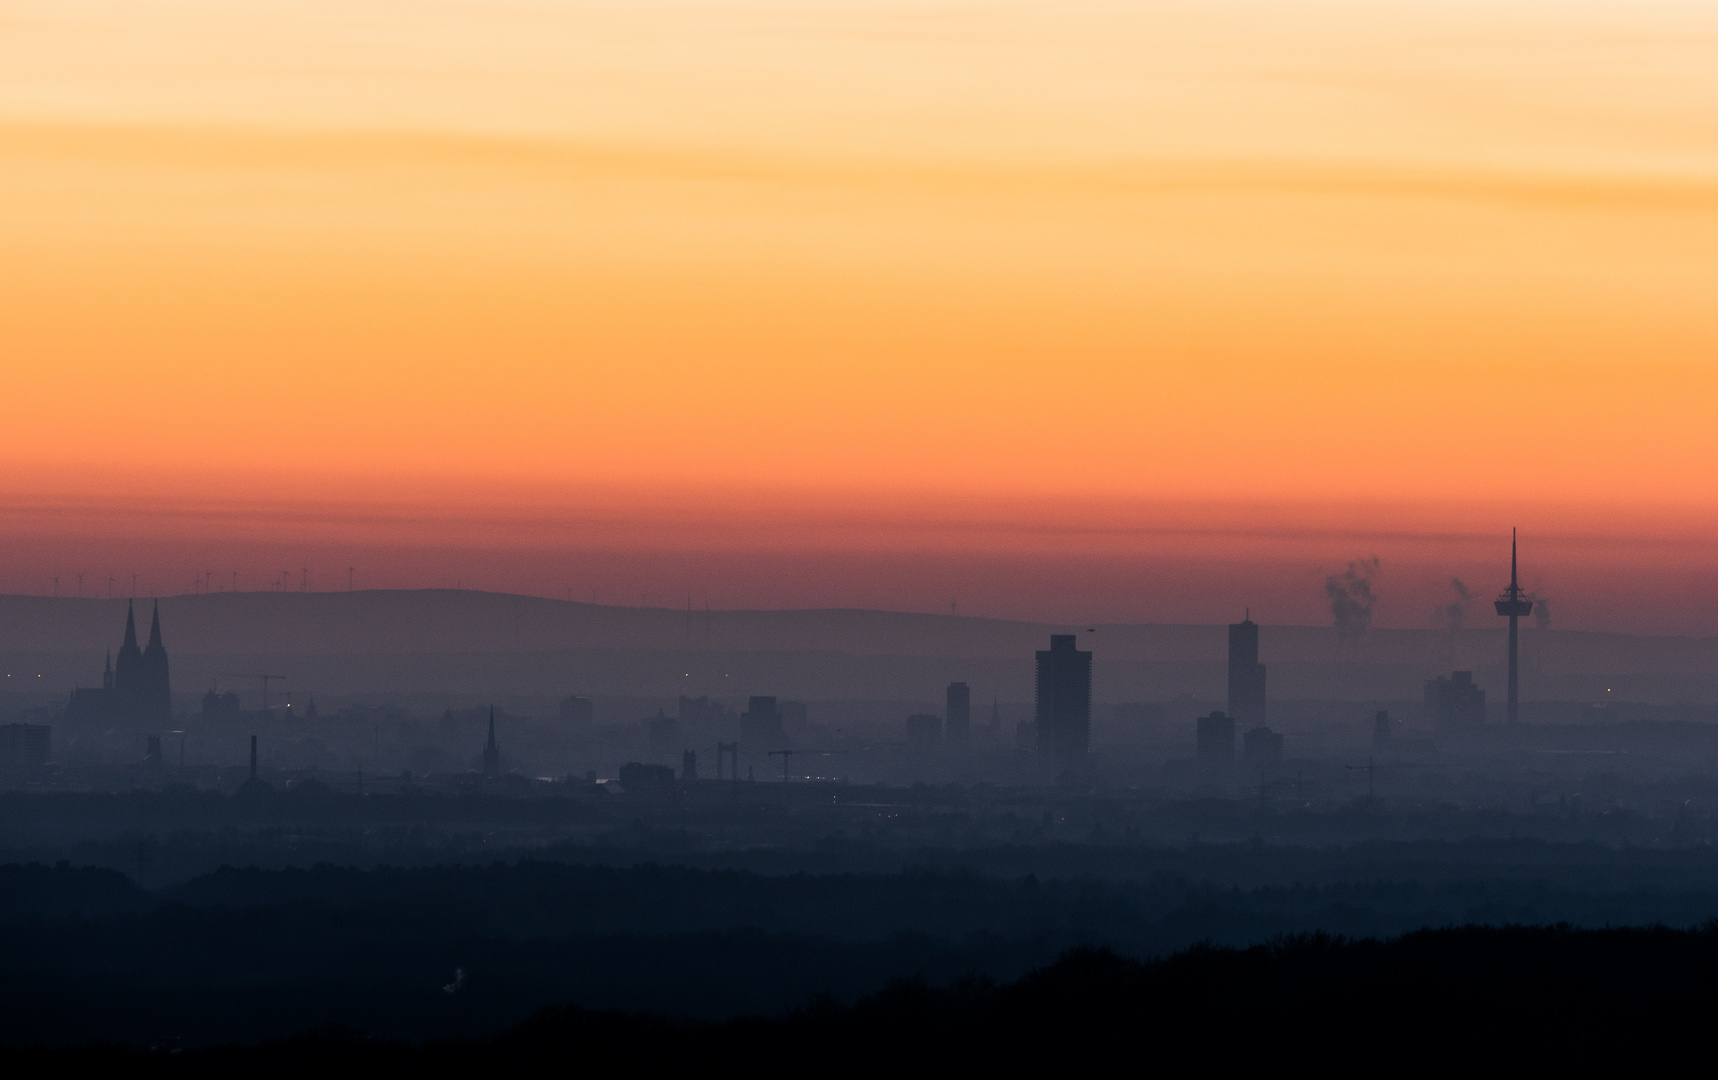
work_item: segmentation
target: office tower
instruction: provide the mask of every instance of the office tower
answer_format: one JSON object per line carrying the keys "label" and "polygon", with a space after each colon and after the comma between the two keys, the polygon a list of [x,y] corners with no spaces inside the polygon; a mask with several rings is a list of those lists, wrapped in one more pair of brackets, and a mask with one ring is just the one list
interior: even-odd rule
{"label": "office tower", "polygon": [[946,704],[945,736],[950,743],[966,743],[970,735],[970,722],[971,704],[970,689],[965,682],[953,682],[946,689]]}
{"label": "office tower", "polygon": [[665,712],[659,709],[658,715],[647,720],[648,755],[651,760],[661,762],[671,761],[674,751],[685,749],[679,721],[675,718],[666,716]]}
{"label": "office tower", "polygon": [[1208,765],[1233,763],[1235,755],[1235,719],[1220,711],[1216,711],[1206,716],[1198,718],[1196,730],[1196,754],[1198,762]]}
{"label": "office tower", "polygon": [[907,739],[910,746],[921,751],[934,748],[941,739],[942,719],[934,714],[912,714],[906,718]]}
{"label": "office tower", "polygon": [[777,708],[777,699],[773,696],[754,696],[749,699],[748,709],[741,715],[740,732],[740,741],[751,753],[762,754],[773,748],[780,748],[785,740],[785,734]]}
{"label": "office tower", "polygon": [[1267,727],[1259,727],[1247,731],[1243,737],[1243,761],[1248,768],[1253,770],[1273,768],[1281,763],[1285,735],[1273,731]]}
{"label": "office tower", "polygon": [[1242,622],[1228,626],[1228,715],[1241,724],[1263,725],[1266,718],[1265,690],[1266,686],[1266,668],[1259,661],[1259,626],[1247,617]]}
{"label": "office tower", "polygon": [[202,717],[205,722],[230,721],[239,719],[242,715],[242,710],[239,695],[231,689],[223,693],[218,693],[215,687],[211,687],[203,696],[201,706]]}
{"label": "office tower", "polygon": [[673,769],[666,765],[650,763],[629,762],[619,767],[618,778],[625,793],[629,796],[654,796],[669,793],[674,789],[675,778]]}
{"label": "office tower", "polygon": [[1092,653],[1076,649],[1075,635],[1051,635],[1051,649],[1036,652],[1036,734],[1040,760],[1058,770],[1083,765],[1089,748],[1092,665]]}
{"label": "office tower", "polygon": [[1436,677],[1425,683],[1424,698],[1427,711],[1439,729],[1452,731],[1474,729],[1484,725],[1486,718],[1485,693],[1474,683],[1472,671],[1455,671],[1448,677]]}
{"label": "office tower", "polygon": [[0,724],[0,767],[9,770],[18,770],[45,765],[51,757],[51,730],[50,726],[25,723]]}
{"label": "office tower", "polygon": [[678,718],[683,732],[688,741],[700,741],[713,734],[727,734],[730,716],[720,703],[705,696],[694,698],[680,694],[678,701]]}

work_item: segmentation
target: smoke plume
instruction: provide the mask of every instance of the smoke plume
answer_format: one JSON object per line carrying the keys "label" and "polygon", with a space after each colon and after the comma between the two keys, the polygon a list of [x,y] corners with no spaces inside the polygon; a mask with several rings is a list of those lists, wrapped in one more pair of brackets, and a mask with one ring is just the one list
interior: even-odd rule
{"label": "smoke plume", "polygon": [[1341,575],[1331,575],[1326,578],[1324,586],[1340,644],[1349,645],[1357,643],[1369,629],[1376,597],[1372,587],[1372,579],[1381,565],[1377,556],[1367,559],[1352,561]]}
{"label": "smoke plume", "polygon": [[1454,598],[1450,603],[1438,607],[1438,618],[1448,638],[1453,640],[1459,633],[1465,624],[1465,616],[1474,599],[1473,595],[1460,579],[1452,578],[1450,583]]}
{"label": "smoke plume", "polygon": [[1545,598],[1535,598],[1533,611],[1536,629],[1543,630],[1548,628],[1551,622],[1551,614],[1549,608],[1549,600]]}

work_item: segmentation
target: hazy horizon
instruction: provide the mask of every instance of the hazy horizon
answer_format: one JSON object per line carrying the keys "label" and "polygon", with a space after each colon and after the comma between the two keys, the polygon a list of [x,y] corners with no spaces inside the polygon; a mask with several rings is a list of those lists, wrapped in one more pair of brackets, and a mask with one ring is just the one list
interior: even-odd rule
{"label": "hazy horizon", "polygon": [[1694,3],[1226,0],[1216,3],[785,3],[774,0],[243,5],[213,0],[14,2],[0,42],[0,310],[10,406],[0,438],[0,591],[45,592],[79,572],[178,592],[205,571],[260,585],[287,570],[329,588],[355,566],[366,584],[707,599],[718,606],[864,606],[1058,620],[1318,621],[1324,579],[1377,556],[1377,624],[1425,626],[1465,592],[1483,604],[1505,585],[1508,529],[1523,529],[1523,574],[1563,627],[1643,633],[1718,634],[1714,399],[1718,162],[1708,122],[1718,102],[1718,15]]}

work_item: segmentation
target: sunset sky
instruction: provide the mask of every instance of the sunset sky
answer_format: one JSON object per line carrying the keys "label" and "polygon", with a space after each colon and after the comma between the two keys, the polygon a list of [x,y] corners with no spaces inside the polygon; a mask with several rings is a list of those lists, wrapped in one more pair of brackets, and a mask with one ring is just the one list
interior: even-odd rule
{"label": "sunset sky", "polygon": [[1506,583],[1508,528],[1523,526],[1529,578],[1567,627],[1718,635],[1718,4],[1645,0],[1034,2],[518,2],[514,0],[0,0],[0,592],[122,588],[164,594],[224,583],[259,589],[307,570],[317,587],[467,585],[614,603],[884,607],[1068,620],[1229,621],[1323,622],[1323,578],[1376,554],[1380,625],[1424,626],[1460,580],[1484,599]]}

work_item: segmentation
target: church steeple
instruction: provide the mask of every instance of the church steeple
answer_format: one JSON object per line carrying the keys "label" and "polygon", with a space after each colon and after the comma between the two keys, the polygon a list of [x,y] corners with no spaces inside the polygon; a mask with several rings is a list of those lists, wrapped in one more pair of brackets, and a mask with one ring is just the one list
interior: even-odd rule
{"label": "church steeple", "polygon": [[166,724],[171,722],[171,702],[169,660],[162,639],[158,601],[154,606],[149,643],[142,656],[138,694],[142,715],[157,723]]}
{"label": "church steeple", "polygon": [[152,623],[147,650],[151,652],[165,650],[161,638],[161,631],[158,601],[153,607]]}
{"label": "church steeple", "polygon": [[117,716],[129,721],[134,720],[145,707],[147,696],[145,691],[144,660],[138,644],[133,604],[129,600],[123,642],[116,656],[114,665],[112,705]]}

